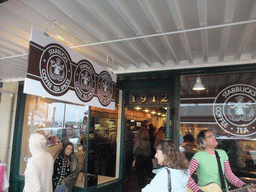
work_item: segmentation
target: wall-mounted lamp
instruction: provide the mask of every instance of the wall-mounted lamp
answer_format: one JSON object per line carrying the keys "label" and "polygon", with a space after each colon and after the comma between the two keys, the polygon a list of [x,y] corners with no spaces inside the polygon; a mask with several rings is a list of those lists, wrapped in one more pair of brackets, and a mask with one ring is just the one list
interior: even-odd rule
{"label": "wall-mounted lamp", "polygon": [[197,77],[196,82],[196,83],[193,88],[193,90],[205,90],[205,89],[204,85],[203,85],[200,77]]}

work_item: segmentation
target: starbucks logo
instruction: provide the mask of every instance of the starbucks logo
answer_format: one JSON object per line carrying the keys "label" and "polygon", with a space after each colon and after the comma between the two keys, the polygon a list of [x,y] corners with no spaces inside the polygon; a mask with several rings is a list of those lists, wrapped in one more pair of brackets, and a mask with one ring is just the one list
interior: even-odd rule
{"label": "starbucks logo", "polygon": [[98,99],[103,106],[105,106],[109,105],[112,99],[113,93],[113,88],[112,79],[110,75],[107,71],[102,71],[99,76],[97,87],[98,97]]}
{"label": "starbucks logo", "polygon": [[67,52],[64,48],[57,44],[51,44],[47,46],[40,59],[40,72],[42,85],[43,85],[46,91],[53,95],[58,96],[65,94],[68,90],[70,83],[71,83],[72,75],[71,60]]}
{"label": "starbucks logo", "polygon": [[256,122],[255,124],[256,116],[256,88],[252,86],[243,84],[237,84],[228,87],[224,89],[219,93],[215,99],[213,106],[213,111],[214,117],[218,125],[225,131],[233,135],[242,136],[247,136],[255,134],[256,128]]}
{"label": "starbucks logo", "polygon": [[93,97],[95,93],[96,85],[95,71],[93,67],[89,61],[85,60],[81,60],[78,64],[76,70],[75,69],[74,82],[76,95],[83,101],[86,102],[90,101]]}

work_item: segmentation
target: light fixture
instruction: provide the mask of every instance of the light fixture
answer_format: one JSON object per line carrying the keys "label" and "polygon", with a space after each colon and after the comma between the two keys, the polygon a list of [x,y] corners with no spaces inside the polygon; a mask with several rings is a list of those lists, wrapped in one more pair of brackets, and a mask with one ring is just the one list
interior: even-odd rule
{"label": "light fixture", "polygon": [[205,89],[204,85],[203,85],[200,77],[197,77],[196,82],[196,83],[193,88],[193,90],[205,90]]}
{"label": "light fixture", "polygon": [[150,113],[154,114],[157,112],[153,111]]}
{"label": "light fixture", "polygon": [[148,112],[151,110],[146,109],[143,111]]}
{"label": "light fixture", "polygon": [[139,110],[143,108],[137,107],[133,108],[137,110]]}
{"label": "light fixture", "polygon": [[158,114],[160,117],[161,113],[160,112],[156,114]]}

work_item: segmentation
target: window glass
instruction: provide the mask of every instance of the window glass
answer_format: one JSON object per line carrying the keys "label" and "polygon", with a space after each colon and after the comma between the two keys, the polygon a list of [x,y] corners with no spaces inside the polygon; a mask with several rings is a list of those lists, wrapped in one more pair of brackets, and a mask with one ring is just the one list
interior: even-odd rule
{"label": "window glass", "polygon": [[[117,156],[117,138],[119,133],[117,127],[118,129],[118,107],[114,110],[109,110],[95,107],[91,107],[90,125],[89,130],[90,130],[89,139],[89,149],[88,164],[87,187],[99,184],[113,180],[118,177],[118,171],[117,166],[118,168],[119,162]],[[95,178],[98,178],[97,183]]]}
{"label": "window glass", "polygon": [[[117,141],[120,135],[118,127],[120,127],[120,118],[118,118],[118,104],[116,104],[115,110],[109,110],[95,107],[91,107],[90,129],[87,125],[89,121],[89,107],[87,106],[77,105],[44,98],[31,95],[26,96],[25,112],[24,117],[20,163],[20,167],[19,174],[23,175],[26,168],[27,162],[31,155],[29,151],[29,144],[28,144],[30,135],[35,132],[44,134],[47,140],[47,151],[50,152],[55,159],[62,148],[62,142],[69,141],[74,145],[74,151],[80,167],[80,172],[75,185],[84,189],[84,180],[87,179],[87,187],[104,183],[116,179],[119,174],[119,158],[117,155],[117,149],[120,149],[120,145]],[[87,177],[85,177],[87,140],[87,130],[89,130],[89,141],[88,172]],[[97,164],[99,159],[107,160],[102,164]],[[118,103],[118,95],[117,98],[117,103]]]}
{"label": "window glass", "polygon": [[[22,145],[20,163],[20,169],[19,173],[23,175],[26,167],[27,161],[31,156],[28,143],[30,134],[35,132],[39,133],[44,134],[47,140],[47,151],[51,153],[55,159],[62,147],[62,143],[65,141],[69,141],[73,144],[75,153],[81,169],[84,163],[85,153],[82,141],[82,137],[86,132],[87,128],[88,106],[83,106],[65,103],[57,101],[52,99],[48,99],[31,95],[27,95],[26,100],[24,120],[23,126]],[[80,186],[80,180],[78,178],[76,186]],[[83,176],[84,171],[82,171],[79,176],[79,178]],[[82,186],[83,188],[83,181]]]}
{"label": "window glass", "polygon": [[[227,152],[232,169],[237,176],[244,176],[255,177],[256,169],[256,143],[255,139],[256,123],[256,83],[255,72],[251,71],[246,72],[213,74],[207,74],[199,75],[201,82],[204,86],[206,90],[197,91],[193,90],[196,80],[199,76],[187,75],[181,76],[181,82],[180,117],[180,130],[182,136],[189,135],[195,138],[201,129],[212,129],[215,133],[219,143],[218,148],[224,149]],[[186,155],[190,159],[196,151],[194,145],[184,147]]]}

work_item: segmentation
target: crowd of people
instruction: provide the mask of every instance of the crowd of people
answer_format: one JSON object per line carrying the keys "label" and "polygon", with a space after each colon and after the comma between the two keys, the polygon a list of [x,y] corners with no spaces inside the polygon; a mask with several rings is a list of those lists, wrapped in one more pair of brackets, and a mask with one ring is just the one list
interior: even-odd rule
{"label": "crowd of people", "polygon": [[[256,191],[254,184],[247,184],[238,178],[232,171],[229,162],[228,154],[223,150],[217,149],[218,143],[213,132],[207,129],[200,131],[196,138],[196,143],[194,138],[188,135],[184,136],[184,142],[180,145],[183,147],[197,148],[197,152],[189,160],[185,155],[178,145],[173,141],[169,139],[165,139],[165,128],[163,127],[157,130],[154,126],[145,121],[139,129],[137,138],[134,138],[129,125],[124,133],[125,143],[125,173],[127,174],[135,158],[135,170],[142,192],[158,191],[165,192],[175,191],[183,192],[192,191],[190,192],[224,191],[228,192],[228,185],[226,179],[232,184],[239,188],[243,188],[247,191],[251,192]],[[45,149],[47,141],[44,135],[37,133],[30,135],[29,144],[29,148],[32,155],[27,164],[25,172],[25,184],[23,192],[35,192],[39,191],[52,192],[59,188],[62,191],[72,191],[78,177],[80,170],[76,156],[74,153],[74,145],[70,142],[64,142],[62,148],[55,158],[52,154],[48,153]],[[101,167],[105,165],[102,162],[94,164],[99,174],[104,174],[105,168]],[[95,140],[91,141],[92,146],[97,146],[99,139],[96,134]],[[153,170],[152,159],[157,159],[158,167]],[[195,171],[197,174],[197,183],[193,178]],[[115,135],[112,143],[116,144]],[[97,153],[100,155],[103,151]]]}
{"label": "crowd of people", "polygon": [[[218,143],[212,131],[207,129],[201,131],[195,140],[191,134],[188,134],[183,137],[183,141],[180,146],[176,145],[172,140],[166,140],[165,135],[165,128],[162,127],[157,130],[152,124],[148,124],[148,122],[143,122],[142,126],[138,131],[138,136],[135,140],[133,151],[133,153],[135,160],[135,169],[142,192],[153,191],[167,191],[165,192],[176,191],[202,192],[213,191],[219,192],[224,191],[228,191],[228,185],[226,179],[233,185],[244,190],[249,192],[256,191],[254,184],[247,184],[234,175],[231,169],[227,153],[223,150],[217,149]],[[152,161],[155,157],[157,159],[158,167],[153,170]],[[195,171],[197,174],[197,182],[193,179]],[[155,174],[152,176],[151,171]]]}

